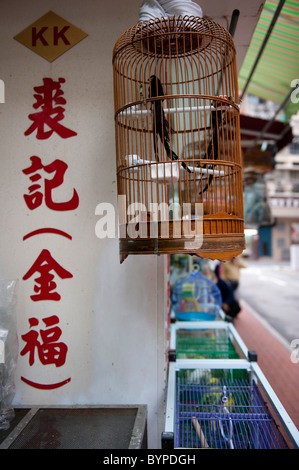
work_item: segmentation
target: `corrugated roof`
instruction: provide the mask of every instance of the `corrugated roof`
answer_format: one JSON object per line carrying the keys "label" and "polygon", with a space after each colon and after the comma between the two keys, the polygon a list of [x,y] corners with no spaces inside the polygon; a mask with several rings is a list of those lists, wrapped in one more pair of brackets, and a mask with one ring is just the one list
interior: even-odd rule
{"label": "corrugated roof", "polygon": [[[279,104],[282,104],[291,91],[294,91],[293,98],[299,99],[299,92],[294,88],[295,84],[294,80],[298,79],[299,84],[299,1],[291,0],[286,0],[281,10],[269,37],[266,45],[251,78],[246,91],[252,94]],[[279,0],[267,0],[263,9],[239,74],[239,87],[241,91],[244,87],[249,77],[267,34],[276,11],[280,4]],[[288,119],[299,110],[299,103],[293,103],[291,98],[285,108],[286,115],[286,119]]]}

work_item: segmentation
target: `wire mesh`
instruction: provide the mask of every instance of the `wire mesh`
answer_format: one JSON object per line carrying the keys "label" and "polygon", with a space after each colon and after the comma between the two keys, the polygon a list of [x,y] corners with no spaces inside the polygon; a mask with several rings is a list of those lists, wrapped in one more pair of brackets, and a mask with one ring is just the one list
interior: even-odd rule
{"label": "wire mesh", "polygon": [[197,253],[201,256],[214,257],[227,260],[244,250],[244,229],[238,87],[235,48],[232,37],[225,28],[208,19],[189,17],[179,18],[163,18],[137,24],[125,32],[116,42],[113,54],[115,118],[118,195],[123,198],[119,204],[120,251],[123,255],[139,253]]}
{"label": "wire mesh", "polygon": [[176,447],[228,449],[284,449],[288,447],[263,398],[256,383],[250,383],[245,376],[230,376],[226,373],[226,377],[209,377],[204,371],[186,371],[178,373],[177,380],[176,427]]}
{"label": "wire mesh", "polygon": [[237,359],[240,357],[232,341],[227,332],[227,331],[219,329],[215,330],[182,330],[176,330],[176,357],[179,359],[185,358],[194,359],[208,358],[215,359]]}

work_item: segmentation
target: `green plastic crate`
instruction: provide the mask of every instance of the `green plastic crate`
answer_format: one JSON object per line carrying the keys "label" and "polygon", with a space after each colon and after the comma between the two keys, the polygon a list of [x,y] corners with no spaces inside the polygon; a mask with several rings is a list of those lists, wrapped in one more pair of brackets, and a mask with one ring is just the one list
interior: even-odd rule
{"label": "green plastic crate", "polygon": [[185,358],[192,359],[199,359],[203,358],[210,359],[239,359],[239,355],[236,350],[234,344],[224,330],[217,331],[185,330],[178,330],[176,334],[176,358],[181,359]]}

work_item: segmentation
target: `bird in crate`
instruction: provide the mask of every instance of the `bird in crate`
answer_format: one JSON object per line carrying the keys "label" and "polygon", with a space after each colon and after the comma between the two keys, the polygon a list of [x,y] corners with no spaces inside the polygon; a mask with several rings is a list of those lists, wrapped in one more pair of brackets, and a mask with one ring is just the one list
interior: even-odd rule
{"label": "bird in crate", "polygon": [[200,405],[201,411],[207,414],[210,414],[210,418],[208,418],[211,430],[214,434],[217,433],[218,423],[222,438],[229,443],[230,448],[233,448],[233,443],[232,439],[233,433],[233,423],[231,417],[231,413],[233,412],[235,404],[233,394],[227,391],[226,385],[220,385],[218,378],[212,378],[209,384],[203,387],[204,393],[201,394]]}
{"label": "bird in crate", "polygon": [[[153,130],[154,148],[156,160],[159,161],[158,153],[157,136],[159,136],[164,147],[167,155],[171,160],[179,161],[178,155],[170,148],[170,126],[168,120],[166,119],[164,111],[162,105],[164,98],[151,101],[153,104]],[[164,90],[160,80],[156,75],[151,75],[150,79],[149,96],[150,98],[163,97],[164,95]],[[182,167],[190,173],[191,171],[184,162],[181,162]]]}

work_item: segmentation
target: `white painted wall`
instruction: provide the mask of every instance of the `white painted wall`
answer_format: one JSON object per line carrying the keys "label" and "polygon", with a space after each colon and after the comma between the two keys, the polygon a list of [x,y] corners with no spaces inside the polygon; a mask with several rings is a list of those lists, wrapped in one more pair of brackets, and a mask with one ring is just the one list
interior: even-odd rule
{"label": "white painted wall", "polygon": [[[41,319],[54,314],[59,317],[62,333],[61,340],[69,346],[66,364],[59,368],[52,364],[42,366],[37,357],[32,368],[28,363],[28,355],[19,358],[17,368],[15,404],[148,404],[149,448],[159,447],[163,408],[164,367],[165,269],[165,257],[145,256],[129,257],[123,264],[119,264],[118,243],[116,239],[101,240],[95,236],[95,225],[99,217],[95,215],[95,208],[101,202],[110,202],[116,207],[117,190],[116,185],[113,106],[112,51],[117,38],[138,20],[139,1],[49,0],[13,0],[1,4],[0,27],[0,78],[5,82],[5,103],[0,103],[0,139],[1,145],[0,168],[1,225],[0,272],[3,279],[19,279],[17,313],[20,352],[25,344],[21,337],[29,330],[28,319],[33,316]],[[88,34],[86,38],[51,64],[13,39],[13,37],[51,9]],[[69,200],[75,187],[80,199],[80,206],[74,211],[59,213],[42,206],[31,212],[23,201],[23,194],[28,193],[29,179],[21,171],[30,165],[29,157],[37,154],[45,165],[59,158],[69,164],[64,184],[56,195],[63,200]],[[27,115],[33,112],[33,87],[42,84],[43,77],[66,78],[63,90],[66,99],[64,125],[76,131],[78,136],[65,140],[54,134],[46,141],[38,141],[33,134],[25,138],[24,131],[31,125]],[[29,296],[33,294],[34,278],[23,282],[22,278],[44,248],[49,250],[56,261],[73,274],[73,279],[56,279],[61,301],[33,302]],[[20,380],[21,376],[42,383],[57,382],[71,376],[71,383],[55,390],[36,390]],[[69,240],[50,234],[22,240],[24,235],[40,227],[55,227],[66,231],[73,237]]]}

